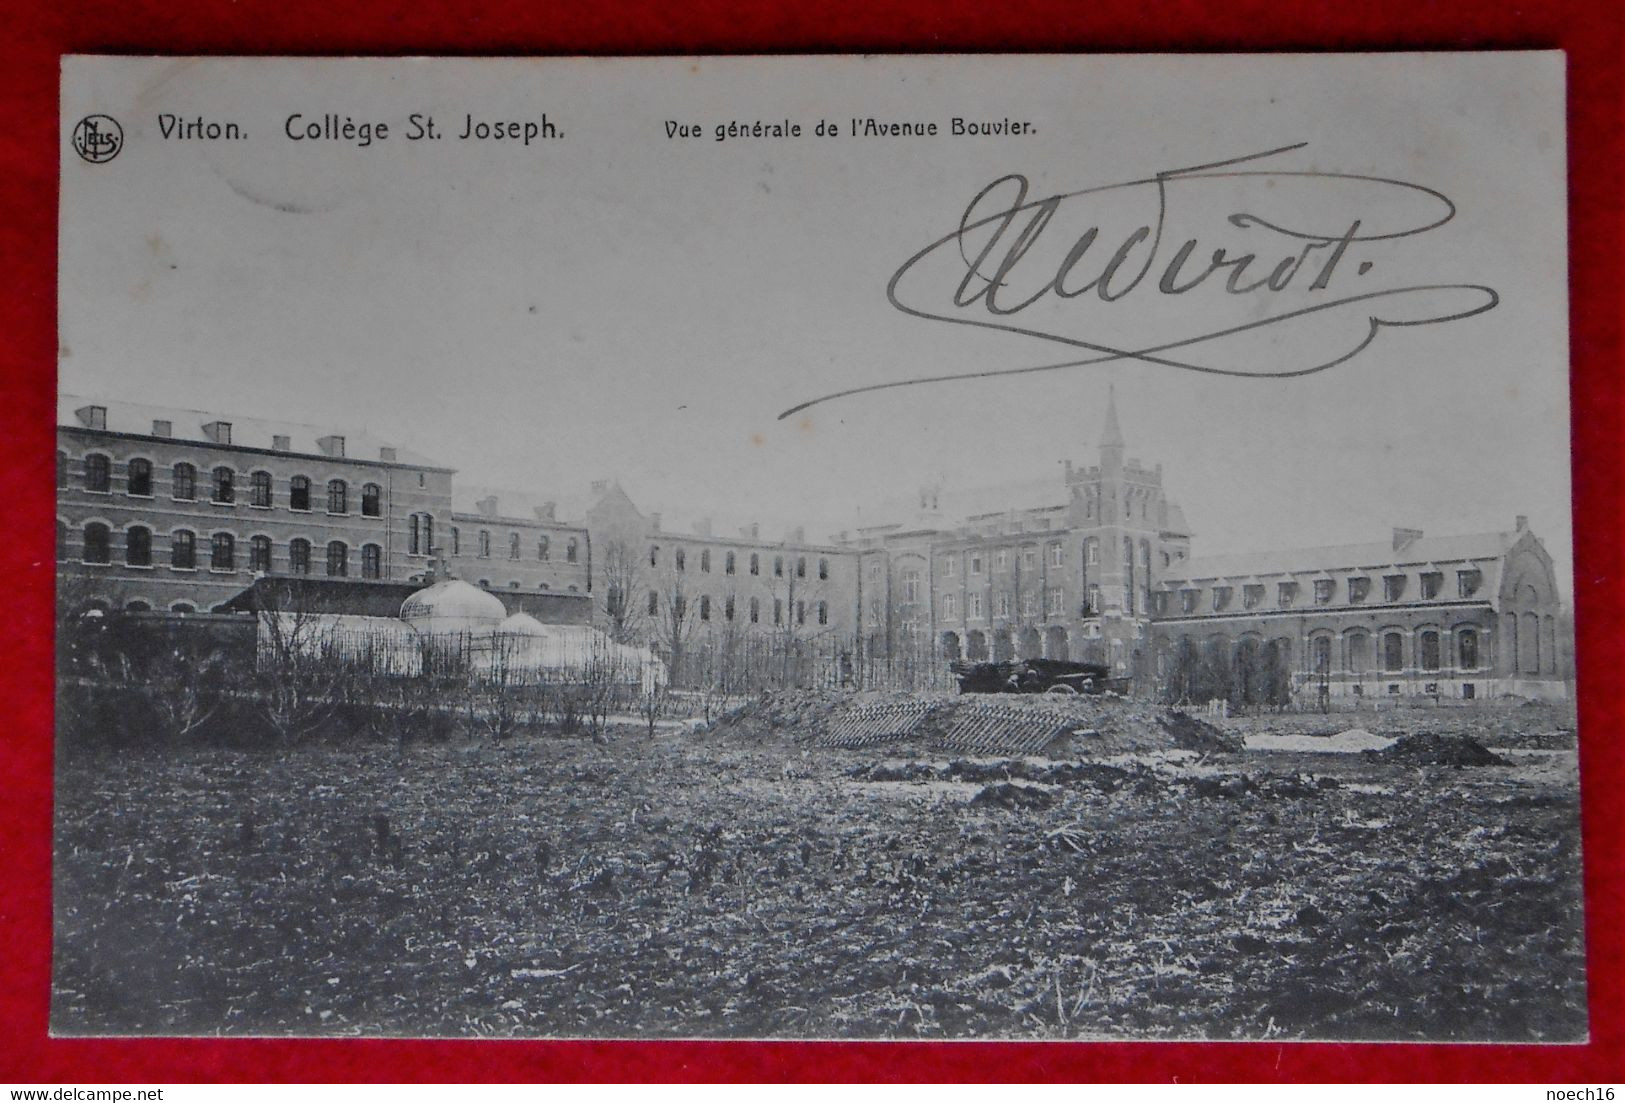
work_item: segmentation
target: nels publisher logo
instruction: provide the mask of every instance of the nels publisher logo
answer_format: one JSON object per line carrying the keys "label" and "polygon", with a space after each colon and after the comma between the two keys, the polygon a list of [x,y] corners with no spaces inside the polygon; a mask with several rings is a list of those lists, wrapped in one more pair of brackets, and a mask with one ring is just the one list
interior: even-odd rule
{"label": "nels publisher logo", "polygon": [[110,116],[103,114],[92,114],[81,119],[74,128],[72,139],[73,148],[82,159],[93,164],[104,163],[113,159],[122,149],[124,138],[120,124]]}

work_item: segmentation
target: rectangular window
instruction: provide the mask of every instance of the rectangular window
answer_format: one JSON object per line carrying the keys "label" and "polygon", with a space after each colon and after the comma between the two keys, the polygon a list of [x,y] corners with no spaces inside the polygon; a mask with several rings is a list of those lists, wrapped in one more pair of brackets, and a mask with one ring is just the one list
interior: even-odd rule
{"label": "rectangular window", "polygon": [[1482,583],[1482,571],[1475,570],[1464,570],[1458,572],[1458,593],[1460,598],[1470,598],[1476,594]]}
{"label": "rectangular window", "polygon": [[1212,590],[1212,607],[1215,612],[1222,611],[1229,605],[1233,590],[1231,586],[1215,586]]}
{"label": "rectangular window", "polygon": [[1289,581],[1278,583],[1278,606],[1285,608],[1294,605],[1296,598],[1298,586],[1296,582]]}
{"label": "rectangular window", "polygon": [[1314,598],[1316,604],[1324,605],[1332,603],[1335,586],[1335,581],[1328,579],[1317,579],[1314,584]]}
{"label": "rectangular window", "polygon": [[1406,588],[1407,577],[1402,574],[1384,576],[1384,601],[1389,602],[1397,602],[1403,599]]}
{"label": "rectangular window", "polygon": [[1050,566],[1059,567],[1063,566],[1064,560],[1064,552],[1062,543],[1055,543],[1050,546]]}
{"label": "rectangular window", "polygon": [[1181,609],[1184,614],[1192,614],[1195,612],[1200,591],[1192,589],[1181,590]]}
{"label": "rectangular window", "polygon": [[995,561],[996,568],[1002,570],[1008,567],[1009,557],[1009,553],[1007,549],[1001,549],[996,552]]}
{"label": "rectangular window", "polygon": [[1087,615],[1099,615],[1101,608],[1101,599],[1100,586],[1096,584],[1089,584],[1087,591]]}
{"label": "rectangular window", "polygon": [[1443,574],[1439,572],[1427,572],[1420,575],[1420,594],[1423,599],[1430,600],[1438,597],[1442,589]]}
{"label": "rectangular window", "polygon": [[1364,602],[1369,595],[1371,582],[1369,578],[1363,577],[1350,577],[1347,582],[1348,592],[1348,599],[1351,604]]}
{"label": "rectangular window", "polygon": [[944,595],[943,602],[943,610],[945,618],[952,618],[956,616],[956,602],[955,595]]}
{"label": "rectangular window", "polygon": [[1064,590],[1057,588],[1048,590],[1048,614],[1052,616],[1064,616]]}
{"label": "rectangular window", "polygon": [[980,593],[972,593],[967,596],[968,608],[968,615],[973,618],[980,618],[982,615],[982,602]]}
{"label": "rectangular window", "polygon": [[1252,609],[1258,607],[1263,601],[1265,588],[1263,584],[1246,584],[1243,589],[1243,604],[1245,609]]}
{"label": "rectangular window", "polygon": [[1036,557],[1035,550],[1029,547],[1023,550],[1022,557],[1022,562],[1024,569],[1031,570],[1035,568],[1036,564]]}
{"label": "rectangular window", "polygon": [[978,554],[973,554],[970,558],[970,574],[973,576],[979,576],[982,572],[982,557]]}
{"label": "rectangular window", "polygon": [[997,609],[999,617],[1009,618],[1012,614],[1012,598],[1010,594],[1006,593],[1002,593],[998,595]]}
{"label": "rectangular window", "polygon": [[945,575],[950,576],[955,575],[957,556],[949,555],[944,559],[943,570]]}

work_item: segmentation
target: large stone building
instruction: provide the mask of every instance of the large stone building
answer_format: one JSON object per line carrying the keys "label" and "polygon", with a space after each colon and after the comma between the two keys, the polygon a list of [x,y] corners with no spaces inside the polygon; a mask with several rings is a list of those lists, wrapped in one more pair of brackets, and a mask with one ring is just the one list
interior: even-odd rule
{"label": "large stone building", "polygon": [[525,492],[455,487],[452,469],[362,434],[136,405],[109,406],[64,395],[59,405],[57,559],[101,607],[195,612],[223,607],[261,575],[303,575],[385,581],[420,580],[436,552],[453,575],[496,593],[585,596],[597,622],[618,639],[652,643],[668,651],[721,638],[730,653],[763,640],[783,654],[811,651],[848,673],[905,665],[937,669],[953,658],[1063,657],[1098,662],[1148,688],[1202,658],[1208,671],[1249,671],[1264,655],[1279,693],[1293,698],[1562,696],[1567,685],[1566,629],[1551,559],[1521,517],[1512,532],[1435,538],[1401,528],[1385,543],[1195,558],[1184,513],[1166,495],[1161,470],[1127,457],[1114,399],[1109,399],[1097,462],[1051,479],[949,493],[930,486],[886,519],[820,542],[798,528],[773,536],[757,525],[668,524],[660,513],[641,511],[616,482],[599,482],[578,502],[534,498]]}
{"label": "large stone building", "polygon": [[939,487],[921,491],[916,512],[905,520],[859,528],[850,543],[862,556],[862,576],[869,585],[868,653],[877,655],[906,653],[926,644],[949,658],[992,659],[1044,657],[1105,662],[1125,676],[1144,666],[1151,651],[1152,595],[1164,570],[1188,558],[1191,538],[1181,509],[1164,492],[1161,469],[1128,458],[1114,403],[1110,399],[1097,463],[1086,468],[1067,463],[1063,478],[1042,483],[997,487],[960,503],[956,521],[943,510]]}
{"label": "large stone building", "polygon": [[56,554],[60,575],[84,591],[81,601],[105,608],[184,612],[211,611],[242,591],[261,573],[398,581],[420,577],[428,567],[437,522],[450,515],[452,470],[418,454],[360,433],[137,404],[113,404],[67,395],[58,397]]}

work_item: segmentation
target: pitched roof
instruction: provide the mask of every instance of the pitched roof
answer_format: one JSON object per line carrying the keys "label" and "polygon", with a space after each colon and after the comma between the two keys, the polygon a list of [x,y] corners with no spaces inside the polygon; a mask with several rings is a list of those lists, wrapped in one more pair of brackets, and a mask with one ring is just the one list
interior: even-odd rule
{"label": "pitched roof", "polygon": [[[396,463],[449,470],[445,465],[413,450],[398,446],[363,429],[328,427],[162,405],[119,401],[58,393],[57,424],[61,427],[84,429],[88,427],[77,411],[93,405],[106,409],[106,431],[154,437],[154,421],[169,421],[173,440],[216,446],[204,427],[216,422],[228,422],[231,427],[231,446],[325,457],[327,453],[318,441],[331,436],[344,437],[346,459],[379,462],[385,449],[394,448]],[[275,438],[282,435],[288,438],[287,449],[275,449]]]}
{"label": "pitched roof", "polygon": [[1365,569],[1369,570],[1501,558],[1521,534],[1516,532],[1493,532],[1489,533],[1416,538],[1397,552],[1390,541],[1194,557],[1161,573],[1165,584],[1210,578],[1240,578],[1289,574],[1313,574]]}

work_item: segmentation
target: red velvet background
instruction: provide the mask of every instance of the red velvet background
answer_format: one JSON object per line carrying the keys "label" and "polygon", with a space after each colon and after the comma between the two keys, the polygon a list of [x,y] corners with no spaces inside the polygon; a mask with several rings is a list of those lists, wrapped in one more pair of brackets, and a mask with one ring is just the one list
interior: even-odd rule
{"label": "red velvet background", "polygon": [[[0,248],[8,290],[0,299],[0,449],[5,461],[7,538],[0,547],[10,629],[0,643],[0,785],[0,960],[0,1081],[45,1083],[329,1080],[1175,1080],[1479,1080],[1595,1083],[1622,1079],[1622,836],[1625,760],[1616,744],[1625,715],[1618,670],[1625,660],[1621,637],[1621,417],[1621,221],[1622,21],[1618,0],[1509,3],[1502,0],[1391,0],[1338,4],[1119,0],[936,0],[850,0],[798,5],[708,0],[557,4],[496,0],[414,4],[400,0],[240,0],[70,0],[6,6],[0,43]],[[1191,51],[1553,48],[1568,51],[1577,615],[1592,1041],[1584,1047],[1275,1044],[699,1043],[154,1040],[50,1040],[46,1033],[50,958],[51,664],[54,367],[58,56],[78,52],[198,54],[648,54],[799,52]]]}

